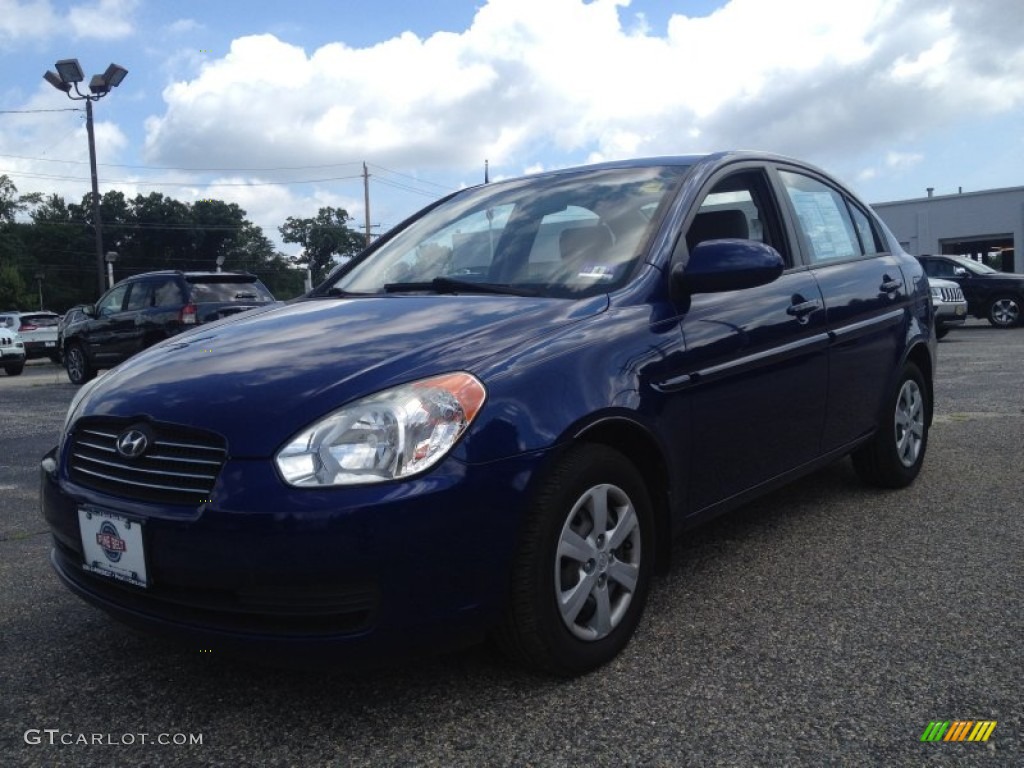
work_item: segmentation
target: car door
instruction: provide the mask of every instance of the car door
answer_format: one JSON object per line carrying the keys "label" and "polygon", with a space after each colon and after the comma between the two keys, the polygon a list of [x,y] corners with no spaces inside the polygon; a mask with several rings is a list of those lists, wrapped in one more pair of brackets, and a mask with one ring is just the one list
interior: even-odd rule
{"label": "car door", "polygon": [[705,240],[728,238],[753,239],[774,246],[788,266],[778,279],[766,285],[731,292],[693,295],[681,322],[685,348],[685,373],[690,401],[691,446],[688,471],[691,514],[695,513],[800,466],[817,457],[826,405],[827,349],[824,305],[815,279],[792,258],[788,234],[764,168],[747,165],[713,180],[689,226],[684,240],[688,249]]}
{"label": "car door", "polygon": [[95,306],[93,318],[83,330],[81,336],[85,339],[89,352],[89,356],[96,367],[103,367],[115,364],[121,360],[123,355],[122,349],[125,323],[124,305],[131,283],[123,283],[108,291]]}
{"label": "car door", "polygon": [[132,283],[126,300],[121,324],[118,331],[120,335],[119,342],[119,352],[122,360],[130,357],[144,348],[148,330],[147,326],[153,300],[154,281],[142,279]]}
{"label": "car door", "polygon": [[892,371],[897,370],[905,339],[909,293],[897,257],[885,249],[885,241],[871,215],[841,189],[804,169],[780,167],[778,174],[800,238],[802,251],[824,298],[826,318],[830,340],[829,361],[828,408],[823,435],[822,452],[840,449],[875,428],[883,396],[891,384]]}

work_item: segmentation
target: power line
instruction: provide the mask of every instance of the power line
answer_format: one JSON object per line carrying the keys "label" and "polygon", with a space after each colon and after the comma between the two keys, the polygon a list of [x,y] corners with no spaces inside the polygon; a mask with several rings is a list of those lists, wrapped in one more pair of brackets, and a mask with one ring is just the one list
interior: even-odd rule
{"label": "power line", "polygon": [[84,110],[76,108],[62,108],[60,109],[44,109],[22,110],[0,110],[0,114],[31,114],[38,113],[61,112],[83,112]]}
{"label": "power line", "polygon": [[[240,172],[259,172],[293,170],[306,170],[322,168],[330,168],[350,166],[361,166],[360,162],[350,162],[289,166],[265,167],[206,167],[200,168],[108,163],[98,163],[97,166],[149,170],[169,170],[191,172],[227,172],[231,171]],[[43,162],[55,162],[87,165],[87,161],[61,160],[39,157],[9,154],[0,154],[0,157]]]}
{"label": "power line", "polygon": [[[164,182],[139,179],[104,179],[104,185],[121,184],[148,187],[248,187],[281,186],[318,183],[357,179],[362,175],[344,176],[283,181],[239,182]],[[89,179],[83,177],[49,174],[30,173],[11,169],[0,169],[0,173],[25,178],[48,180],[55,180],[88,183]]]}

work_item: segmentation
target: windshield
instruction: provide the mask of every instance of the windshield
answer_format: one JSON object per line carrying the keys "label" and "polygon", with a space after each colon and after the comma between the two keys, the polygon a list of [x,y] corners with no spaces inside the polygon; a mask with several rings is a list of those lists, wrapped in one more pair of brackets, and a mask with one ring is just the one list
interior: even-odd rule
{"label": "windshield", "polygon": [[972,272],[976,274],[988,274],[999,273],[996,269],[967,257],[959,256],[955,256],[951,258],[960,265]]}
{"label": "windshield", "polygon": [[688,169],[682,166],[593,170],[495,183],[462,192],[416,219],[390,241],[356,263],[349,264],[315,293],[371,294],[427,291],[451,293],[488,292],[579,298],[616,289],[627,281],[668,202]]}

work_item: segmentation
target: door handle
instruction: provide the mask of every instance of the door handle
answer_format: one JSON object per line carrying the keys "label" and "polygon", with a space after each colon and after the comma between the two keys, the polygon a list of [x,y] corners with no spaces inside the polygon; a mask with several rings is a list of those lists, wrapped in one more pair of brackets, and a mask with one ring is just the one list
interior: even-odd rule
{"label": "door handle", "polygon": [[902,286],[902,282],[885,277],[882,283],[879,287],[880,291],[887,294],[899,291]]}
{"label": "door handle", "polygon": [[787,308],[786,313],[796,318],[799,323],[808,323],[812,313],[822,308],[820,300],[812,300],[792,304]]}

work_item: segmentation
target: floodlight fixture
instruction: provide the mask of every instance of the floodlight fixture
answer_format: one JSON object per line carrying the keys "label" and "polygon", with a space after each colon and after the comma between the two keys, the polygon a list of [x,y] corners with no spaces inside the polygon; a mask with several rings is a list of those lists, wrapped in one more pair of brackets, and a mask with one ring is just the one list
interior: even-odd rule
{"label": "floodlight fixture", "polygon": [[52,71],[46,71],[42,77],[55,88],[67,94],[71,89],[71,84],[63,81],[58,74]]}
{"label": "floodlight fixture", "polygon": [[85,77],[82,68],[77,59],[64,59],[56,62],[56,69],[62,81],[66,83],[78,83],[84,81]]}
{"label": "floodlight fixture", "polygon": [[109,88],[118,87],[128,73],[128,70],[115,63],[111,63],[104,72],[103,78]]}
{"label": "floodlight fixture", "polygon": [[94,94],[101,95],[106,94],[111,89],[102,75],[94,75],[91,79],[89,87],[91,92]]}

